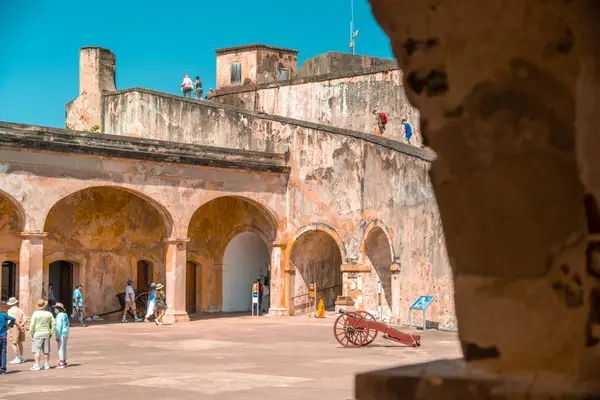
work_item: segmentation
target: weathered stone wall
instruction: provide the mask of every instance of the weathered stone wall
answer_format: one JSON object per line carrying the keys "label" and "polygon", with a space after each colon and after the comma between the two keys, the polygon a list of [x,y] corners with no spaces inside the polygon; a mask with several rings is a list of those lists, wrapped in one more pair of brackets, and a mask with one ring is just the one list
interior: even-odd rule
{"label": "weathered stone wall", "polygon": [[257,53],[257,83],[265,83],[278,81],[278,69],[286,69],[289,74],[289,79],[295,78],[297,73],[297,52],[293,52],[289,53],[270,49],[259,49]]}
{"label": "weathered stone wall", "polygon": [[271,84],[236,88],[229,91],[221,91],[211,99],[218,102],[261,112],[363,132],[375,134],[375,116],[373,110],[386,113],[389,120],[383,136],[398,140],[404,140],[404,129],[401,123],[402,119],[407,119],[415,129],[414,136],[410,143],[421,144],[421,139],[418,131],[419,123],[419,115],[417,110],[410,105],[406,97],[402,81],[402,73],[399,69],[379,68],[368,72],[345,74],[335,74]]}
{"label": "weathered stone wall", "polygon": [[[396,313],[398,319],[405,321],[407,305],[420,295],[434,295],[442,302],[432,307],[429,316],[443,327],[454,327],[453,303],[443,294],[452,290],[450,270],[445,256],[435,198],[431,191],[427,170],[433,153],[382,138],[274,116],[266,116],[251,112],[139,89],[111,93],[105,96],[104,132],[141,137],[259,151],[281,151],[286,145],[290,147],[289,164],[292,168],[287,191],[287,210],[284,214],[290,252],[294,234],[300,230],[315,223],[325,224],[340,237],[339,245],[343,264],[356,264],[364,260],[362,249],[365,230],[371,221],[378,219],[388,226],[394,251],[402,266],[402,302]],[[357,297],[358,306],[363,307],[360,293],[367,284],[369,273],[361,272],[356,275],[353,292]]]}
{"label": "weathered stone wall", "polygon": [[337,74],[358,73],[372,67],[379,66],[385,66],[391,68],[397,68],[397,61],[392,59],[387,59],[361,55],[355,55],[346,53],[332,52],[328,52],[310,58],[304,61],[298,73],[298,77],[302,78],[333,73]]}
{"label": "weathered stone wall", "polygon": [[75,99],[66,105],[66,125],[71,129],[78,130],[89,129],[96,125],[100,126],[102,113],[101,106],[101,98],[103,90],[110,91],[116,91],[115,75],[116,71],[116,57],[110,50],[97,47],[83,47],[80,52],[79,96]]}
{"label": "weathered stone wall", "polygon": [[251,51],[239,50],[241,51],[230,52],[223,54],[217,54],[216,67],[216,89],[232,86],[231,81],[231,71],[230,66],[232,62],[241,62],[241,82],[236,85],[244,85],[256,83],[257,73],[257,51]]}
{"label": "weathered stone wall", "polygon": [[137,261],[146,260],[154,264],[152,281],[165,282],[165,249],[164,242],[166,230],[162,218],[156,209],[143,199],[121,189],[97,187],[75,193],[59,201],[51,210],[46,219],[44,230],[48,235],[44,242],[44,255],[47,265],[54,261],[65,260],[78,264],[76,281],[84,285],[87,313],[95,315],[120,308],[116,294],[124,291],[128,279],[137,280]]}

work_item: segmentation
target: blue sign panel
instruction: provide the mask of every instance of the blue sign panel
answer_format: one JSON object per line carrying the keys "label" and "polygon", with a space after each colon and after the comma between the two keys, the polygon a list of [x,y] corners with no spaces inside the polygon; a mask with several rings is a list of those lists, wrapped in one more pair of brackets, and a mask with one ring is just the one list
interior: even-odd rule
{"label": "blue sign panel", "polygon": [[425,310],[430,304],[434,299],[434,296],[421,296],[411,305],[410,309],[423,310]]}

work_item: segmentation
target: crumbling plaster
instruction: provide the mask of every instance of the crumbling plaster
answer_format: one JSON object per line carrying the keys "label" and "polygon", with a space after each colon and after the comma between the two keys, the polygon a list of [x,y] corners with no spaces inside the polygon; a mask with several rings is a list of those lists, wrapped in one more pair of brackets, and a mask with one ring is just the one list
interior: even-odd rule
{"label": "crumbling plaster", "polygon": [[420,124],[418,111],[407,101],[402,80],[402,71],[396,68],[379,67],[373,69],[311,77],[276,83],[234,88],[217,92],[211,99],[218,102],[257,111],[263,113],[282,116],[366,133],[375,134],[375,117],[372,110],[386,113],[388,121],[384,135],[395,140],[404,141],[404,129],[401,122],[404,118],[415,128],[412,143],[421,144],[419,129]]}
{"label": "crumbling plaster", "polygon": [[[431,190],[427,172],[434,155],[427,151],[382,138],[274,116],[266,116],[225,106],[206,103],[139,89],[110,93],[104,97],[105,119],[104,131],[108,133],[258,151],[280,151],[289,147],[288,163],[291,168],[286,195],[286,210],[284,214],[289,252],[293,243],[288,236],[309,224],[320,223],[333,227],[341,239],[346,264],[360,264],[362,256],[361,245],[366,227],[374,218],[386,222],[402,268],[402,290],[401,303],[392,318],[404,322],[408,320],[406,309],[415,298],[423,294],[435,295],[440,301],[429,313],[442,327],[454,328],[452,299],[443,295],[444,291],[452,290],[450,271],[444,248],[435,198]],[[352,274],[354,282],[348,290],[362,299],[363,288],[371,278],[368,272],[360,271]],[[444,323],[437,321],[438,315],[443,315]],[[356,306],[365,307],[359,298]]]}

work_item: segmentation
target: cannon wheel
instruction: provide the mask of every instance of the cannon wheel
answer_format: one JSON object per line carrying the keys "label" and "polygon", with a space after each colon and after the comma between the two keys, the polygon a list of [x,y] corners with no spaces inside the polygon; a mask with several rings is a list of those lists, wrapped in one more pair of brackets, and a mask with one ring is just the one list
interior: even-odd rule
{"label": "cannon wheel", "polygon": [[[363,346],[364,346],[368,345],[374,341],[378,334],[378,331],[374,329],[368,329],[367,327],[366,339],[362,345]],[[365,318],[365,323],[372,322],[377,322],[374,316],[371,314],[365,311],[358,311],[357,314],[359,314]]]}
{"label": "cannon wheel", "polygon": [[135,297],[136,309],[136,313],[138,318],[144,318],[146,314],[148,302],[148,292],[144,292],[139,294]]}
{"label": "cannon wheel", "polygon": [[364,328],[357,328],[357,326],[363,325],[366,321],[364,316],[354,312],[347,312],[340,315],[336,320],[333,327],[335,339],[344,347],[352,348],[361,347],[367,338],[367,332],[365,332]]}

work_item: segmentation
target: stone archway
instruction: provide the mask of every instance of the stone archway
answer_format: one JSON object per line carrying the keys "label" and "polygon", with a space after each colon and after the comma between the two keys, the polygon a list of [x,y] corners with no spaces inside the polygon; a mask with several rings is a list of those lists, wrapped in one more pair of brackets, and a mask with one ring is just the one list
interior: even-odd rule
{"label": "stone archway", "polygon": [[2,268],[0,271],[0,280],[2,284],[1,302],[5,302],[11,296],[18,296],[19,292],[19,260],[18,255],[20,250],[21,240],[20,234],[24,229],[25,214],[22,208],[13,198],[3,192],[0,192],[0,261],[2,261]]}
{"label": "stone archway", "polygon": [[[244,290],[232,283],[239,266],[235,265],[226,266],[224,262],[235,259],[240,262],[236,257],[225,259],[226,253],[233,254],[238,253],[237,246],[246,246],[235,238],[241,235],[250,234],[257,236],[267,249],[269,254],[277,233],[277,223],[272,213],[266,207],[251,199],[235,196],[223,196],[209,201],[198,208],[190,220],[188,231],[189,242],[187,246],[188,252],[195,254],[203,259],[201,285],[196,285],[196,290],[201,293],[201,304],[197,304],[196,310],[201,312],[230,311],[242,311],[240,300],[235,300],[233,294],[223,290]],[[223,304],[224,298],[235,303]],[[248,285],[248,300],[251,293],[251,285]],[[268,256],[265,262],[270,263]],[[248,260],[256,258],[250,256]],[[269,271],[269,264],[265,268]],[[227,282],[224,287],[224,278]]]}
{"label": "stone archway", "polygon": [[392,315],[392,274],[390,269],[394,256],[392,250],[390,239],[381,226],[375,226],[368,231],[364,241],[364,250],[366,257],[373,268],[373,272],[371,272],[366,280],[363,290],[364,298],[364,305],[365,309],[377,315],[378,311],[378,304],[379,282],[381,282],[381,289],[382,317],[385,319],[390,319]]}
{"label": "stone archway", "polygon": [[[94,187],[76,192],[58,201],[51,209],[46,218],[44,230],[48,235],[44,242],[44,254],[49,255],[58,252],[70,255],[73,259],[85,260],[78,274],[79,283],[83,284],[88,314],[99,314],[120,308],[116,294],[123,292],[128,279],[136,280],[138,275],[137,264],[131,262],[132,256],[140,253],[152,255],[152,259],[165,260],[167,228],[163,214],[157,210],[157,206],[130,191],[111,186],[112,187]],[[164,260],[158,268],[159,280],[165,280],[165,267]]]}
{"label": "stone archway", "polygon": [[343,261],[342,252],[336,240],[325,230],[316,229],[305,231],[298,236],[292,245],[290,257],[290,263],[295,267],[295,272],[289,282],[290,303],[288,306],[290,314],[298,314],[315,311],[310,303],[308,295],[310,282],[314,282],[317,290],[316,303],[323,298],[327,310],[333,310],[337,296],[342,295],[342,279],[341,266]]}

